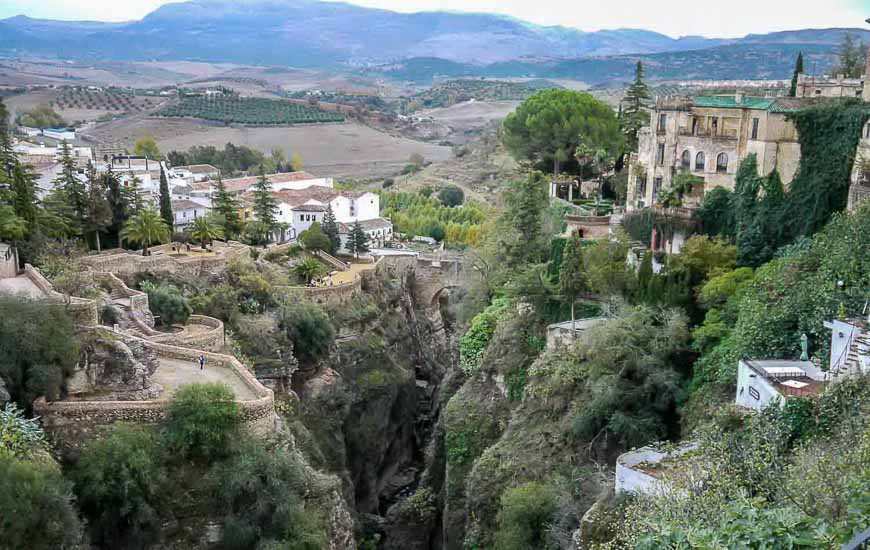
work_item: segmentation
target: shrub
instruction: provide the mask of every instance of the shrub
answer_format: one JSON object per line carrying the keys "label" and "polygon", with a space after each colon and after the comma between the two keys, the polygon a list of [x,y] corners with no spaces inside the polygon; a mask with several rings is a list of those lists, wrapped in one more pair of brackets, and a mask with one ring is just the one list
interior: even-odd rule
{"label": "shrub", "polygon": [[27,458],[33,451],[46,448],[46,443],[44,433],[37,419],[27,419],[14,403],[7,403],[2,411],[0,409],[0,459],[4,459],[10,455],[19,458]]}
{"label": "shrub", "polygon": [[283,308],[280,313],[279,326],[293,343],[295,356],[301,361],[311,362],[315,361],[326,355],[334,340],[335,331],[328,317],[319,306],[308,302],[302,302]]}
{"label": "shrub", "polygon": [[462,189],[454,185],[448,185],[439,192],[438,198],[444,206],[453,207],[461,205],[464,201],[464,193]]}
{"label": "shrub", "polygon": [[529,482],[507,490],[501,497],[500,506],[497,518],[498,528],[495,538],[495,549],[500,550],[524,550],[532,548],[542,549],[547,547],[547,525],[551,519],[555,510],[555,500],[551,487],[535,482]]}
{"label": "shrub", "polygon": [[185,324],[193,311],[188,302],[176,287],[169,285],[162,285],[156,286],[149,283],[145,283],[141,287],[148,295],[150,309],[155,316],[158,324],[166,327],[170,327],[176,324]]}
{"label": "shrub", "polygon": [[4,457],[0,462],[0,543],[5,548],[84,548],[84,531],[73,504],[74,500],[70,483],[64,479],[56,466],[30,462],[12,457]]}
{"label": "shrub", "polygon": [[460,360],[460,366],[467,375],[478,371],[481,365],[484,353],[494,332],[499,319],[508,306],[508,300],[500,299],[495,301],[482,312],[478,314],[473,318],[467,331],[461,337],[459,342]]}
{"label": "shrub", "polygon": [[266,548],[304,550],[319,550],[325,546],[326,539],[321,520],[318,516],[305,510],[302,495],[306,488],[305,472],[301,464],[286,450],[268,450],[256,442],[246,441],[241,444],[234,455],[213,467],[207,478],[215,508],[225,512],[223,547],[231,549]]}
{"label": "shrub", "polygon": [[73,323],[62,307],[57,307],[19,298],[0,296],[0,376],[5,382],[13,400],[28,409],[34,398],[43,395],[53,399],[58,396],[64,379],[78,361],[79,349],[74,333]]}
{"label": "shrub", "polygon": [[169,405],[165,433],[169,448],[189,458],[206,460],[226,455],[228,445],[236,435],[241,422],[241,415],[232,390],[228,385],[216,383],[186,385],[180,388]]}
{"label": "shrub", "polygon": [[157,440],[151,429],[122,425],[117,425],[107,439],[89,442],[71,473],[83,512],[87,515],[95,540],[110,545],[126,539],[138,541],[152,539],[159,527],[159,520],[157,510],[165,475],[159,462]]}

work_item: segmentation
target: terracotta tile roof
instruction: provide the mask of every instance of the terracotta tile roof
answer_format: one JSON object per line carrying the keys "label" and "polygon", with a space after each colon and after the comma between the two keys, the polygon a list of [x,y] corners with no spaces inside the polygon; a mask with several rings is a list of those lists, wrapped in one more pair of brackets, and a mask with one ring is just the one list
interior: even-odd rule
{"label": "terracotta tile roof", "polygon": [[333,200],[344,193],[332,188],[317,186],[312,186],[305,189],[297,190],[284,190],[272,192],[278,200],[293,206],[301,205],[312,200],[325,203],[329,202]]}
{"label": "terracotta tile roof", "polygon": [[290,209],[294,211],[315,212],[325,212],[327,208],[321,205],[311,204],[303,204],[295,206]]}
{"label": "terracotta tile roof", "polygon": [[[249,176],[240,178],[224,179],[223,182],[228,192],[235,193],[247,191],[253,184],[257,182],[260,176]],[[311,179],[315,179],[315,176],[303,171],[296,172],[269,174],[265,177],[272,183],[282,183],[296,181],[301,181]],[[213,182],[200,182],[193,185],[195,190],[207,190],[212,186]]]}

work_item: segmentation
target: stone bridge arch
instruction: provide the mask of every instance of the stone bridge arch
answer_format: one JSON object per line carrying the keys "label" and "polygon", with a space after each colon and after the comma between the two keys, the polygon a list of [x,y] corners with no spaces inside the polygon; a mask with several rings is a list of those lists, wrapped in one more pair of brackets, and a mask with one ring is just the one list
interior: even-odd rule
{"label": "stone bridge arch", "polygon": [[465,265],[461,260],[455,259],[446,260],[421,256],[417,260],[415,276],[417,297],[420,303],[425,304],[429,307],[436,306],[439,298],[444,291],[461,286],[465,277]]}

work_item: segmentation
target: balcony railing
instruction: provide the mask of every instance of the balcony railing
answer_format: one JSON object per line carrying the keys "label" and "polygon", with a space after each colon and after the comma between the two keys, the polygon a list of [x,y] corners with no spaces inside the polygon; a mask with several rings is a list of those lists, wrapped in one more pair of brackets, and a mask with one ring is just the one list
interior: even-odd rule
{"label": "balcony railing", "polygon": [[680,136],[695,137],[701,137],[728,140],[734,140],[738,139],[738,132],[735,130],[720,131],[714,132],[712,130],[704,129],[697,129],[693,132],[690,128],[680,128],[678,132]]}

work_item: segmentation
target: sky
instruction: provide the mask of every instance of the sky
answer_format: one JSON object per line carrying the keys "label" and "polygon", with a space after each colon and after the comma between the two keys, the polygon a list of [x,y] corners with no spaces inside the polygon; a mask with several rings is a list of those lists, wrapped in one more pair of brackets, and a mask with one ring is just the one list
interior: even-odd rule
{"label": "sky", "polygon": [[[864,21],[870,16],[870,0],[621,0],[617,3],[612,0],[352,0],[356,4],[404,12],[442,10],[498,13],[545,25],[559,24],[587,31],[618,28],[643,28],[672,36],[699,35],[711,37],[738,37],[748,34],[803,28],[848,27],[870,28]],[[0,5],[0,18],[23,14],[33,17],[75,20],[123,21],[140,18],[161,5],[175,0],[1,0]]]}

